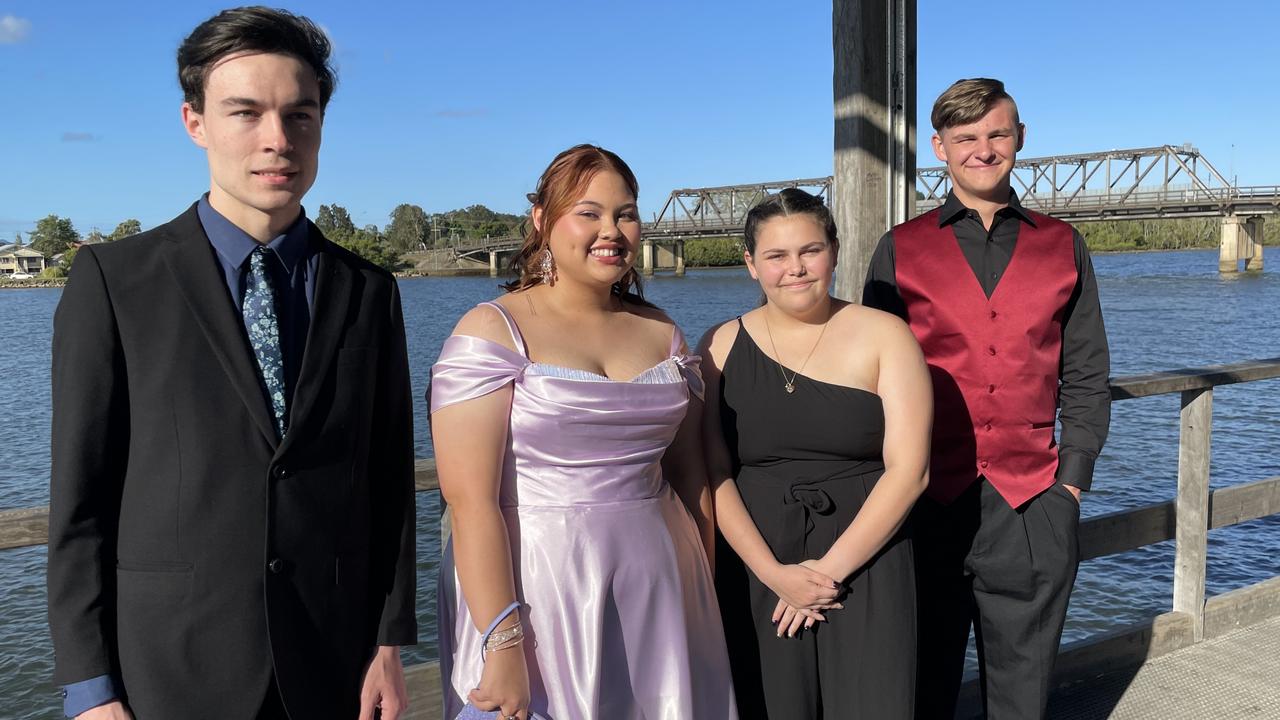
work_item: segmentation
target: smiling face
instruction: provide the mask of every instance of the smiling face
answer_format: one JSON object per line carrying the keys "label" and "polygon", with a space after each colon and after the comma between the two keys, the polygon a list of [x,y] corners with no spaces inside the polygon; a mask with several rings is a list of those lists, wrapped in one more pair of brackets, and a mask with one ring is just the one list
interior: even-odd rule
{"label": "smiling face", "polygon": [[305,63],[290,55],[267,53],[249,53],[228,56],[210,70],[205,86],[204,112],[196,112],[189,103],[183,103],[183,121],[192,140],[207,151],[211,180],[209,199],[211,205],[235,224],[262,241],[261,232],[278,234],[297,218],[302,198],[316,180],[322,121],[319,86],[314,73]]}
{"label": "smiling face", "polygon": [[[551,226],[547,242],[555,261],[556,282],[582,283],[610,287],[621,279],[635,262],[641,236],[641,225],[635,197],[623,177],[616,172],[603,170],[594,174],[581,194]],[[533,221],[538,228],[546,233],[544,209],[536,205],[533,210]]]}
{"label": "smiling face", "polygon": [[1009,201],[1009,179],[1013,169],[1017,152],[1021,150],[1025,136],[1025,127],[1018,122],[1016,107],[1009,100],[1000,100],[983,117],[972,123],[944,128],[931,138],[936,157],[946,163],[955,195],[969,208],[981,202],[1003,204]]}
{"label": "smiling face", "polygon": [[764,221],[756,231],[754,252],[743,253],[750,275],[759,282],[768,302],[789,314],[804,315],[826,300],[836,262],[836,249],[829,241],[824,226],[813,216],[807,213],[799,213],[788,216],[780,215]]}

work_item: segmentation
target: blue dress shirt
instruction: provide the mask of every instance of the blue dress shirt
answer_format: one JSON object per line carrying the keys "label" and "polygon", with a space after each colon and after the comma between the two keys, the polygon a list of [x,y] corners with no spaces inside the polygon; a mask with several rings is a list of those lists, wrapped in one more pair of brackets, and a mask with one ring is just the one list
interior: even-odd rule
{"label": "blue dress shirt", "polygon": [[[310,241],[309,225],[304,210],[288,229],[268,243],[278,261],[269,265],[275,290],[286,386],[286,407],[290,405],[302,361],[314,298],[315,280],[318,263],[318,249]],[[243,296],[249,256],[259,243],[212,207],[206,194],[198,203],[197,212],[225,279],[234,311],[239,315]],[[120,697],[111,675],[101,675],[63,687],[64,714],[71,718]]]}

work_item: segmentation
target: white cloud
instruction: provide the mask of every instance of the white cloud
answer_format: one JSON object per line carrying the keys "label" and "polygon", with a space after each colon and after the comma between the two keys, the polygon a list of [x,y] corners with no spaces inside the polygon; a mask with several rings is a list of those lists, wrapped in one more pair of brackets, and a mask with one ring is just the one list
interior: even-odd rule
{"label": "white cloud", "polygon": [[28,20],[10,15],[0,16],[0,44],[12,44],[21,42],[26,39],[32,24]]}

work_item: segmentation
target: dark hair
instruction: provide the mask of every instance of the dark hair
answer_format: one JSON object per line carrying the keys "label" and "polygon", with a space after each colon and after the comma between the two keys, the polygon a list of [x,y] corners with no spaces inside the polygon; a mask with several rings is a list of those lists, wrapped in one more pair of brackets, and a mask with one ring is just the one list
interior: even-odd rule
{"label": "dark hair", "polygon": [[[580,144],[559,153],[541,175],[534,192],[526,196],[532,206],[542,208],[541,231],[530,218],[523,243],[511,260],[510,269],[516,278],[502,287],[509,291],[525,290],[542,282],[537,267],[545,250],[552,227],[582,196],[592,179],[601,171],[610,171],[619,174],[635,199],[638,199],[638,183],[633,172],[617,154],[594,145]],[[633,266],[612,288],[615,295],[643,303],[643,291],[639,274]]]}
{"label": "dark hair", "polygon": [[281,9],[253,6],[225,10],[200,24],[183,41],[177,52],[178,75],[185,99],[198,114],[204,112],[205,86],[209,73],[218,62],[229,55],[239,53],[276,53],[294,56],[313,69],[319,85],[321,112],[326,107],[336,85],[336,74],[329,62],[331,44],[324,32],[309,19]]}
{"label": "dark hair", "polygon": [[976,122],[989,113],[997,103],[1006,100],[1013,104],[1014,122],[1019,123],[1017,106],[1013,99],[1006,91],[1003,83],[999,80],[987,78],[973,78],[956,81],[936,99],[931,114],[931,123],[937,132],[950,128]]}
{"label": "dark hair", "polygon": [[769,220],[779,216],[791,216],[799,214],[809,214],[824,230],[828,243],[833,247],[838,247],[837,231],[833,216],[821,197],[815,196],[797,188],[785,188],[777,193],[769,196],[750,210],[747,215],[744,231],[744,241],[747,252],[754,254],[758,232],[761,225]]}

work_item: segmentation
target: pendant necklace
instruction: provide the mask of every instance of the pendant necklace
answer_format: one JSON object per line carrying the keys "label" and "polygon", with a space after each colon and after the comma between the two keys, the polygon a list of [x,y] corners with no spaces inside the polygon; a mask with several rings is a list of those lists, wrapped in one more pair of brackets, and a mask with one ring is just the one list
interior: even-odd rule
{"label": "pendant necklace", "polygon": [[822,338],[831,316],[829,311],[828,318],[823,324],[818,337],[808,354],[797,370],[793,372],[791,378],[787,378],[786,370],[782,363],[771,333],[771,328],[768,320],[767,311],[762,311],[772,349],[784,381],[784,389],[789,394],[795,393],[795,380],[803,370],[814,353]]}

